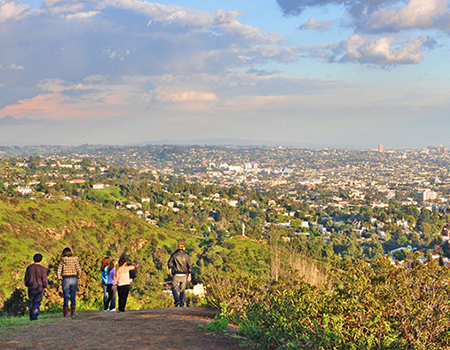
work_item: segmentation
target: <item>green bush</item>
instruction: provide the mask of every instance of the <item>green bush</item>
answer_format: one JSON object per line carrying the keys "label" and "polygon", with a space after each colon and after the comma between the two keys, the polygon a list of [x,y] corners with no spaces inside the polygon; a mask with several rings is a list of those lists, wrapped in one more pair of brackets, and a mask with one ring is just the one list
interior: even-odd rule
{"label": "green bush", "polygon": [[5,314],[13,316],[22,316],[26,313],[28,306],[28,299],[26,290],[21,288],[16,288],[8,299],[4,302],[3,311]]}
{"label": "green bush", "polygon": [[[242,280],[230,276],[231,285],[226,289],[210,285],[208,298],[215,298],[215,304],[229,298],[242,335],[266,349],[396,349],[448,349],[450,345],[450,269],[440,266],[434,262],[424,265],[417,263],[418,256],[411,256],[411,269],[404,265],[391,265],[387,259],[382,259],[372,266],[365,261],[343,261],[340,265],[331,289],[313,287],[305,283],[294,285],[288,281],[270,285],[259,284],[259,292],[254,284],[252,293],[248,293],[248,282],[245,289],[241,286]],[[236,291],[241,300],[237,301]]]}

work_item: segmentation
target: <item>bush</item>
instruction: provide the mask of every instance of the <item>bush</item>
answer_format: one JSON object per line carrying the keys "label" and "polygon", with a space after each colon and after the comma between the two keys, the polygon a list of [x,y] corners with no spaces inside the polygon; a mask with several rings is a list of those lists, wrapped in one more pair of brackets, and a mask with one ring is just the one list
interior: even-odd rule
{"label": "bush", "polygon": [[28,299],[26,289],[16,288],[11,295],[5,302],[3,308],[3,312],[8,315],[17,316],[22,316],[26,313],[28,306]]}
{"label": "bush", "polygon": [[[232,294],[226,294],[227,290],[213,286],[208,297],[216,300],[214,304],[219,300],[229,299],[236,312],[241,334],[266,349],[301,349],[305,348],[318,349],[448,349],[450,345],[450,294],[450,269],[440,266],[435,262],[424,265],[417,262],[418,256],[412,256],[410,265],[391,265],[387,259],[381,259],[375,264],[371,265],[364,261],[343,261],[332,289],[314,287],[304,283],[296,285],[281,282],[270,286],[260,285],[258,294],[254,284],[252,293],[248,293],[249,288],[243,288],[238,278],[227,288]],[[239,293],[241,300],[237,303],[235,291]]]}

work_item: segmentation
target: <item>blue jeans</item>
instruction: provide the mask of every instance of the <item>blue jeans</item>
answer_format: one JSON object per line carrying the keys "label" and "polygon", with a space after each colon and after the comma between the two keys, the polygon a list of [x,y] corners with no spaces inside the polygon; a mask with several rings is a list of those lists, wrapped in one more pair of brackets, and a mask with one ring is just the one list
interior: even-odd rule
{"label": "blue jeans", "polygon": [[43,299],[44,293],[40,293],[42,294],[31,296],[29,296],[29,309],[30,319],[31,321],[36,320],[37,320],[40,313],[40,306]]}
{"label": "blue jeans", "polygon": [[103,298],[104,308],[106,311],[107,307],[107,303],[108,295],[107,284],[102,281],[102,286],[104,294]]}
{"label": "blue jeans", "polygon": [[64,299],[64,303],[63,306],[68,308],[69,304],[69,300],[70,298],[71,305],[75,306],[76,304],[76,294],[78,287],[78,278],[74,277],[70,277],[72,278],[64,278],[62,282],[62,286]]}
{"label": "blue jeans", "polygon": [[185,301],[185,290],[187,286],[187,275],[179,276],[175,275],[173,276],[172,287],[172,292],[175,304],[175,306],[184,307]]}

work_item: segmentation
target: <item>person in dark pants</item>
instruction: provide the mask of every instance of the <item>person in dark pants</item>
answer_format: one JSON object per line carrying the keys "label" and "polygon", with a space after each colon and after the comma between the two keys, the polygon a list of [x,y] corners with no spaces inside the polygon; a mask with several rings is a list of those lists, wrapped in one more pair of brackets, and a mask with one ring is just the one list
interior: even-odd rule
{"label": "person in dark pants", "polygon": [[119,302],[118,305],[118,312],[125,312],[125,308],[129,292],[131,289],[131,281],[129,272],[139,266],[140,262],[135,265],[128,266],[126,258],[119,258],[118,268],[116,272],[116,276],[113,285],[117,283],[117,290]]}
{"label": "person in dark pants", "polygon": [[169,270],[173,277],[172,286],[172,292],[174,300],[175,307],[184,307],[185,303],[185,292],[187,285],[191,280],[192,276],[191,277],[192,266],[189,255],[185,251],[186,245],[184,240],[180,240],[178,243],[178,249],[170,257],[168,262],[168,266]]}
{"label": "person in dark pants", "polygon": [[40,306],[43,299],[45,289],[48,285],[47,270],[45,267],[41,266],[42,256],[41,254],[34,254],[33,259],[34,263],[27,267],[25,274],[24,283],[28,289],[29,305],[30,320],[32,321],[37,320],[40,313]]}

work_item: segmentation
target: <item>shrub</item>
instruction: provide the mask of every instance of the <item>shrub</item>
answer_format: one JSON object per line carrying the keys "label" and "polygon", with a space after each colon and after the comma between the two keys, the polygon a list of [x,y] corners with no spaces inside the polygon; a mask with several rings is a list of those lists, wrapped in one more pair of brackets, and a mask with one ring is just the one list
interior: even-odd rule
{"label": "shrub", "polygon": [[16,316],[22,316],[26,313],[28,306],[28,301],[26,289],[16,288],[11,295],[5,302],[3,308],[3,312],[9,315]]}
{"label": "shrub", "polygon": [[[277,348],[284,349],[290,348],[333,349],[448,349],[450,345],[450,285],[450,269],[439,266],[435,261],[425,265],[417,263],[418,256],[412,256],[410,265],[400,265],[392,266],[387,259],[381,259],[375,264],[371,265],[364,261],[343,261],[332,289],[314,287],[304,283],[294,285],[283,282],[269,286],[260,285],[257,293],[255,284],[252,293],[248,293],[249,283],[244,289],[239,279],[227,281],[232,284],[225,290],[218,293],[217,286],[209,289],[209,298],[229,299],[236,312],[241,334],[256,343],[267,349]],[[237,304],[235,292],[242,300]]]}

